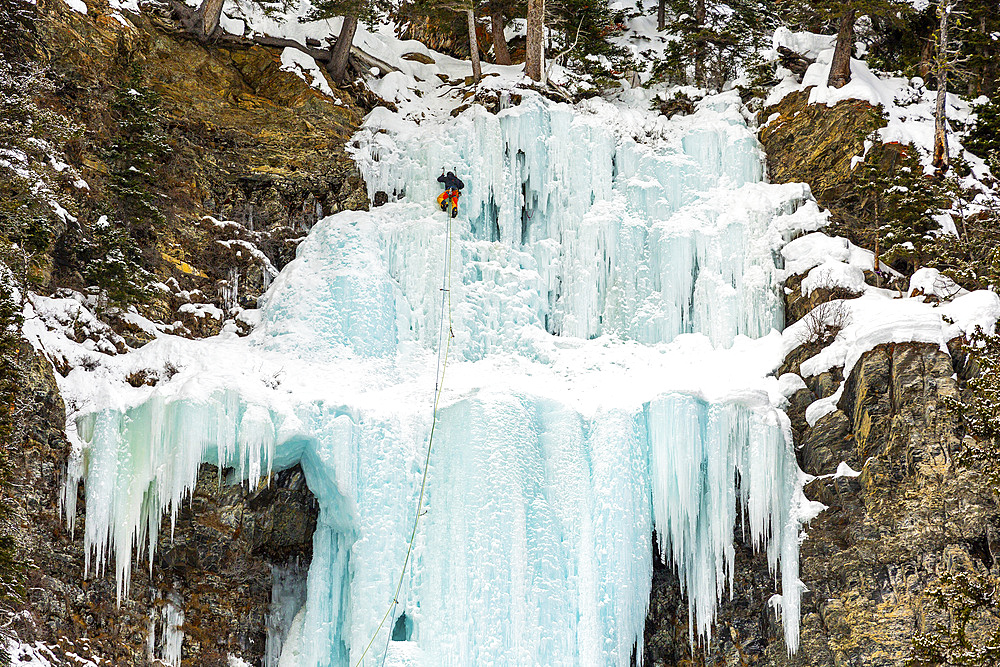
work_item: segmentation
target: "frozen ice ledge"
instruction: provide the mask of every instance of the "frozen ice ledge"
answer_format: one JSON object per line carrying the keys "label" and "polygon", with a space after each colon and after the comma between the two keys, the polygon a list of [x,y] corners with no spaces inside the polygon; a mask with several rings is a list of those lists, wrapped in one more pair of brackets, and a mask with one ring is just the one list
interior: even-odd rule
{"label": "frozen ice ledge", "polygon": [[[81,409],[68,424],[79,450],[70,464],[64,504],[72,522],[79,483],[85,483],[87,570],[115,566],[119,595],[127,595],[133,559],[152,554],[164,514],[172,519],[194,485],[201,462],[218,463],[228,482],[262,483],[269,472],[300,463],[321,508],[305,592],[276,602],[285,620],[268,649],[270,664],[303,667],[355,664],[390,603],[412,525],[430,424],[437,355],[442,339],[442,295],[451,294],[453,349],[429,470],[428,500],[397,609],[374,643],[389,647],[387,665],[626,665],[640,651],[651,581],[653,532],[688,597],[692,637],[709,639],[719,599],[733,595],[734,531],[740,530],[765,552],[780,587],[780,608],[789,652],[797,648],[799,616],[798,539],[806,501],[772,371],[781,357],[780,247],[796,229],[814,229],[824,221],[804,186],[763,185],[760,149],[729,95],[708,100],[695,115],[674,122],[639,109],[593,100],[571,107],[532,98],[492,116],[476,106],[448,123],[415,125],[377,109],[351,144],[372,196],[383,191],[391,201],[368,212],[345,212],[320,221],[262,300],[259,325],[246,339],[227,333],[201,342],[164,337],[102,369],[73,371],[64,383]],[[433,205],[440,168],[454,169],[468,183],[454,224],[450,271],[446,259],[448,221]],[[155,387],[131,388],[124,379],[133,370],[169,364],[178,372]]]}

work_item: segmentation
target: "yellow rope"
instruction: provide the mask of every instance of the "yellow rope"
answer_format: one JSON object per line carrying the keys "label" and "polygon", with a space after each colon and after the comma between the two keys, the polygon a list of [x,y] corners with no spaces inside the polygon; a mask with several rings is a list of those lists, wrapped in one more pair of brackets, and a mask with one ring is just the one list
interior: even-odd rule
{"label": "yellow rope", "polygon": [[421,516],[432,446],[437,423],[439,404],[443,389],[451,341],[453,337],[452,324],[451,283],[452,255],[452,210],[445,211],[448,215],[446,249],[446,260],[445,283],[442,289],[446,294],[448,331],[440,374],[436,376],[436,391],[433,404],[432,424],[429,436],[416,514],[406,554],[395,592],[389,606],[354,667],[359,667],[397,603],[412,551],[413,545]]}

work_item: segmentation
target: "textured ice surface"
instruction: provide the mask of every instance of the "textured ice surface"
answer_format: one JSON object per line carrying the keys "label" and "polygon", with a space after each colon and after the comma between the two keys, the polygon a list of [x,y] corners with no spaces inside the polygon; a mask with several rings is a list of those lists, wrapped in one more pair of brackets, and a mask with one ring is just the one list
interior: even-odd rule
{"label": "textured ice surface", "polygon": [[[780,304],[776,287],[783,234],[822,222],[804,187],[762,185],[760,154],[752,135],[725,97],[679,122],[593,100],[575,108],[532,99],[495,117],[475,107],[448,124],[413,126],[378,111],[356,139],[356,157],[372,194],[383,190],[395,201],[367,212],[342,213],[320,221],[263,299],[260,326],[245,340],[227,334],[202,343],[163,338],[126,357],[122,368],[69,377],[88,409],[72,424],[82,445],[63,499],[72,518],[77,480],[85,480],[87,566],[100,568],[113,557],[121,594],[126,593],[134,550],[154,543],[163,513],[173,517],[206,460],[226,469],[226,480],[256,484],[271,470],[300,462],[321,509],[302,608],[281,592],[281,667],[343,666],[357,661],[387,609],[407,546],[423,465],[441,326],[447,219],[433,207],[437,174],[446,166],[468,183],[454,225],[451,265],[452,357],[428,475],[427,505],[394,618],[377,634],[369,661],[401,665],[626,665],[643,631],[652,571],[652,530],[691,601],[691,633],[709,637],[718,599],[733,592],[733,533],[738,525],[763,549],[779,581],[786,640],[793,651],[799,634],[798,533],[802,513],[801,476],[790,448],[777,379],[764,377],[781,361]],[[128,371],[167,360],[180,371],[157,387],[133,389],[123,383]],[[408,642],[388,641],[395,620],[404,611],[413,626]]]}

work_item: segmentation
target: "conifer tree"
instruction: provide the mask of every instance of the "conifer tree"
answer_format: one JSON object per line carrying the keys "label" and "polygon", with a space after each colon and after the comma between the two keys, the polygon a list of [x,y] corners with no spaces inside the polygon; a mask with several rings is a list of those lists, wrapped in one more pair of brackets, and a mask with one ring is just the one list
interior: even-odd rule
{"label": "conifer tree", "polygon": [[159,95],[144,83],[141,70],[134,62],[128,79],[118,87],[109,105],[117,123],[117,132],[104,153],[110,168],[108,188],[117,206],[116,216],[135,234],[146,234],[165,218],[155,202],[154,187],[157,181],[157,166],[170,151],[160,128]]}
{"label": "conifer tree", "polygon": [[666,0],[671,19],[665,21],[665,28],[670,32],[680,36],[680,40],[671,44],[666,55],[666,62],[658,69],[674,72],[668,79],[676,83],[692,82],[696,85],[720,88],[727,79],[733,78],[763,44],[775,25],[775,18],[770,0]]}
{"label": "conifer tree", "polygon": [[948,206],[947,198],[939,181],[925,175],[922,166],[914,150],[905,150],[902,154],[890,153],[876,161],[872,156],[866,158],[857,175],[859,190],[869,217],[875,221],[877,238],[876,245],[889,264],[904,273],[911,273],[922,266],[926,266],[940,226],[934,217]]}
{"label": "conifer tree", "polygon": [[572,60],[576,61],[577,69],[599,78],[610,74],[616,78],[631,67],[630,56],[626,50],[611,43],[607,38],[624,29],[624,13],[613,11],[605,0],[548,0],[546,11],[546,21],[550,34],[550,45],[554,46],[554,52],[550,57],[549,69],[554,64],[565,64]]}
{"label": "conifer tree", "polygon": [[108,104],[117,128],[103,155],[108,167],[107,192],[113,207],[95,223],[71,230],[72,252],[80,263],[80,270],[88,285],[98,289],[98,307],[101,311],[109,306],[121,306],[148,298],[151,276],[145,267],[138,239],[154,240],[156,228],[166,220],[157,203],[158,166],[170,152],[160,128],[159,96],[145,84],[140,68],[133,62],[128,76],[115,90]]}
{"label": "conifer tree", "polygon": [[[975,124],[965,139],[964,144],[965,148],[980,157],[986,159],[995,154],[1000,156],[1000,89],[998,89],[988,101],[982,104],[978,104],[973,107],[976,114]],[[1000,175],[994,171],[994,175]]]}
{"label": "conifer tree", "polygon": [[150,294],[151,274],[143,268],[141,251],[125,227],[110,223],[106,216],[102,216],[90,229],[89,237],[82,240],[79,252],[84,261],[83,274],[90,285],[98,288],[98,312],[110,306],[122,306],[147,299]]}
{"label": "conifer tree", "polygon": [[484,6],[484,10],[490,15],[491,30],[494,52],[494,62],[499,65],[511,65],[511,60],[504,31],[508,18],[514,15],[515,4],[509,0],[491,0]]}
{"label": "conifer tree", "polygon": [[960,12],[956,27],[960,30],[960,43],[956,49],[961,60],[967,83],[967,94],[973,98],[983,94],[996,96],[1000,89],[1000,13],[996,0],[957,0],[956,7]]}

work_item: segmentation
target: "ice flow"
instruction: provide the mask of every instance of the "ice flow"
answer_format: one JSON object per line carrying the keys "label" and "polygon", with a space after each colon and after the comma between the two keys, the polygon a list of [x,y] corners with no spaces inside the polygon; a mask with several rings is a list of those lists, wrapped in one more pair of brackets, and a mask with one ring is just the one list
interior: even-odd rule
{"label": "ice flow", "polygon": [[[681,122],[595,100],[572,107],[530,98],[493,116],[476,106],[448,123],[413,125],[377,109],[353,141],[354,155],[372,196],[384,191],[391,201],[368,212],[344,212],[319,222],[261,301],[261,323],[247,339],[228,335],[197,342],[163,338],[134,353],[140,364],[170,358],[181,372],[157,387],[132,389],[110,376],[72,424],[84,446],[71,468],[64,501],[72,521],[78,482],[85,483],[88,570],[113,561],[121,595],[127,594],[134,548],[151,557],[164,516],[174,519],[203,462],[217,463],[229,482],[263,483],[269,471],[301,463],[321,511],[304,590],[291,584],[274,587],[280,625],[268,639],[268,664],[297,667],[354,665],[390,604],[412,524],[430,423],[430,403],[442,330],[442,284],[451,284],[453,359],[430,461],[427,505],[401,596],[365,663],[402,665],[627,665],[641,647],[652,573],[652,532],[689,598],[691,636],[709,639],[718,601],[733,591],[734,531],[740,529],[764,550],[781,588],[780,604],[789,651],[797,646],[799,610],[798,554],[801,484],[784,415],[771,405],[765,376],[777,362],[765,335],[782,324],[775,255],[784,234],[817,213],[803,187],[762,185],[761,154],[730,98],[723,97]],[[468,183],[452,233],[454,250],[446,266],[446,218],[432,206],[440,168],[453,169]]]}

